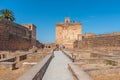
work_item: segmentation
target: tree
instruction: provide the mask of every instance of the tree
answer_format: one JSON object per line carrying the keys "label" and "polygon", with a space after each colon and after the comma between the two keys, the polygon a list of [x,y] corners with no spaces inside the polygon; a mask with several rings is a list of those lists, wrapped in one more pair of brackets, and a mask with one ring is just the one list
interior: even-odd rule
{"label": "tree", "polygon": [[5,18],[11,21],[14,21],[15,19],[13,12],[7,9],[2,9],[4,10],[0,10],[0,14],[1,16],[0,17]]}

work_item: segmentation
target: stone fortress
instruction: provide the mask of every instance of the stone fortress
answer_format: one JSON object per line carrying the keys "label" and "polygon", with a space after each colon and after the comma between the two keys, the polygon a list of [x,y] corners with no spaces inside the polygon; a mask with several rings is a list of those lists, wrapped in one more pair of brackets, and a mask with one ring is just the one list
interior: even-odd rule
{"label": "stone fortress", "polygon": [[20,25],[15,23],[2,18],[0,20],[0,50],[27,50],[33,47],[34,46],[36,46],[36,26],[34,24],[30,24]]}
{"label": "stone fortress", "polygon": [[70,18],[66,17],[68,18],[65,18],[65,22],[63,23],[57,23],[56,26],[56,44],[65,46],[67,48],[72,48],[87,49],[96,49],[100,50],[98,49],[105,50],[120,50],[120,32],[118,32],[106,34],[97,35],[93,33],[88,33],[82,34],[82,24],[78,22],[70,22]]}
{"label": "stone fortress", "polygon": [[74,41],[79,40],[83,39],[82,38],[82,24],[78,22],[74,22],[72,23],[70,22],[70,18],[66,17],[65,20],[65,22],[63,23],[57,23],[56,26],[56,44],[64,46],[67,48],[73,48],[73,45]]}
{"label": "stone fortress", "polygon": [[88,34],[83,35],[83,37],[81,41],[78,40],[77,44],[76,42],[77,46],[75,47],[83,49],[84,47],[84,49],[88,49],[103,50],[112,51],[116,50],[120,50],[120,32],[116,32],[114,33],[105,34],[99,35],[92,34],[90,35],[86,35]]}
{"label": "stone fortress", "polygon": [[[36,39],[36,26],[33,24],[25,24],[21,25],[14,22],[12,22],[4,18],[0,18],[0,80],[18,80],[18,78],[24,74],[27,71],[40,61],[50,54],[51,53],[51,49],[43,49],[42,46],[44,45],[37,40]],[[34,61],[34,64],[30,64],[33,63]],[[44,70],[43,68],[42,71]],[[23,80],[25,80],[24,78]]]}

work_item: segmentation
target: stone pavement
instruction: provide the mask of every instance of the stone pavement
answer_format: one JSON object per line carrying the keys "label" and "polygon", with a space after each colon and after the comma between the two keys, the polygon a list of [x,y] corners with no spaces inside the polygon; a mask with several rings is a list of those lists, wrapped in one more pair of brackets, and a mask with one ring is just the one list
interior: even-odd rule
{"label": "stone pavement", "polygon": [[53,58],[44,76],[42,80],[74,80],[74,79],[71,73],[68,69],[68,63],[71,63],[70,59],[66,56],[60,51],[55,51],[54,54],[55,57]]}

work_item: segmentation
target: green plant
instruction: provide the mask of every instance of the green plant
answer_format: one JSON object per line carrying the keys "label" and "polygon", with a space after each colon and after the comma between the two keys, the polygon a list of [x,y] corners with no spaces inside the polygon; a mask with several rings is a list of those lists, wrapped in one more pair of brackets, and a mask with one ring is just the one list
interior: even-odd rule
{"label": "green plant", "polygon": [[115,61],[109,60],[107,61],[107,65],[117,66],[116,65]]}
{"label": "green plant", "polygon": [[13,12],[7,9],[2,9],[4,10],[0,10],[0,18],[5,18],[11,21],[14,21],[15,19]]}

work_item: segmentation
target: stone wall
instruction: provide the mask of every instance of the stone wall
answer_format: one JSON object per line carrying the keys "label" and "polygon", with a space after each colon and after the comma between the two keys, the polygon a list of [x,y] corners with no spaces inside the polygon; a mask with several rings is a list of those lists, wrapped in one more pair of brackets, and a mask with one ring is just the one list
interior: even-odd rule
{"label": "stone wall", "polygon": [[7,69],[13,70],[16,69],[16,62],[0,62],[0,70]]}
{"label": "stone wall", "polygon": [[[36,34],[33,40],[33,37],[32,32],[27,28],[23,26],[7,20],[2,18],[0,18],[0,50],[27,50],[33,46],[33,45],[36,46],[36,42],[35,38],[36,40]],[[35,31],[34,35],[36,33]],[[34,45],[33,43],[34,40]]]}
{"label": "stone wall", "polygon": [[27,54],[24,54],[16,56],[16,60],[17,62],[27,59]]}
{"label": "stone wall", "polygon": [[37,48],[44,48],[44,45],[37,40],[36,43]]}
{"label": "stone wall", "polygon": [[8,40],[9,44],[9,50],[28,50],[31,46],[32,48],[31,41],[30,40],[23,38],[20,37],[15,35],[10,35],[9,42]]}
{"label": "stone wall", "polygon": [[18,51],[14,53],[10,53],[4,52],[0,53],[0,69],[13,69],[11,70],[16,69],[16,64],[23,60],[27,59],[28,53],[24,52],[18,52]]}
{"label": "stone wall", "polygon": [[36,26],[33,24],[23,24],[23,26],[29,29],[31,33],[31,44],[35,46],[36,46]]}
{"label": "stone wall", "polygon": [[[120,71],[120,67],[109,67],[109,68],[108,67],[106,68],[106,67],[104,67],[100,69],[88,69],[88,70],[85,70],[94,80],[120,80],[118,79],[119,78],[119,74],[120,72],[119,72]],[[112,76],[116,75],[115,77]],[[111,75],[112,77],[110,77]],[[118,76],[117,75],[118,75]]]}
{"label": "stone wall", "polygon": [[[46,70],[49,65],[49,64],[51,61],[53,57],[53,55],[49,54],[51,55],[46,56],[43,60],[38,63],[36,64],[38,65],[33,66],[31,69],[21,76],[18,80],[42,80],[43,77],[45,72],[46,72]],[[53,53],[53,52],[52,51],[52,53]],[[29,76],[29,77],[28,78],[28,76]]]}
{"label": "stone wall", "polygon": [[54,43],[45,43],[44,46],[44,48],[56,48],[56,44]]}
{"label": "stone wall", "polygon": [[106,50],[120,50],[120,33],[113,33],[109,34],[106,34],[94,36],[90,36],[86,38],[84,38],[80,41],[77,42],[77,47],[80,48],[94,49],[103,50],[103,49]]}
{"label": "stone wall", "polygon": [[83,70],[76,65],[71,63],[71,65],[69,62],[68,67],[69,69],[72,73],[75,79],[76,80],[94,80],[85,72],[83,71],[85,70]]}
{"label": "stone wall", "polygon": [[82,59],[78,61],[83,62],[87,64],[100,64],[107,63],[107,60],[101,59]]}
{"label": "stone wall", "polygon": [[14,57],[10,58],[5,58],[0,60],[0,62],[15,62],[16,58]]}

